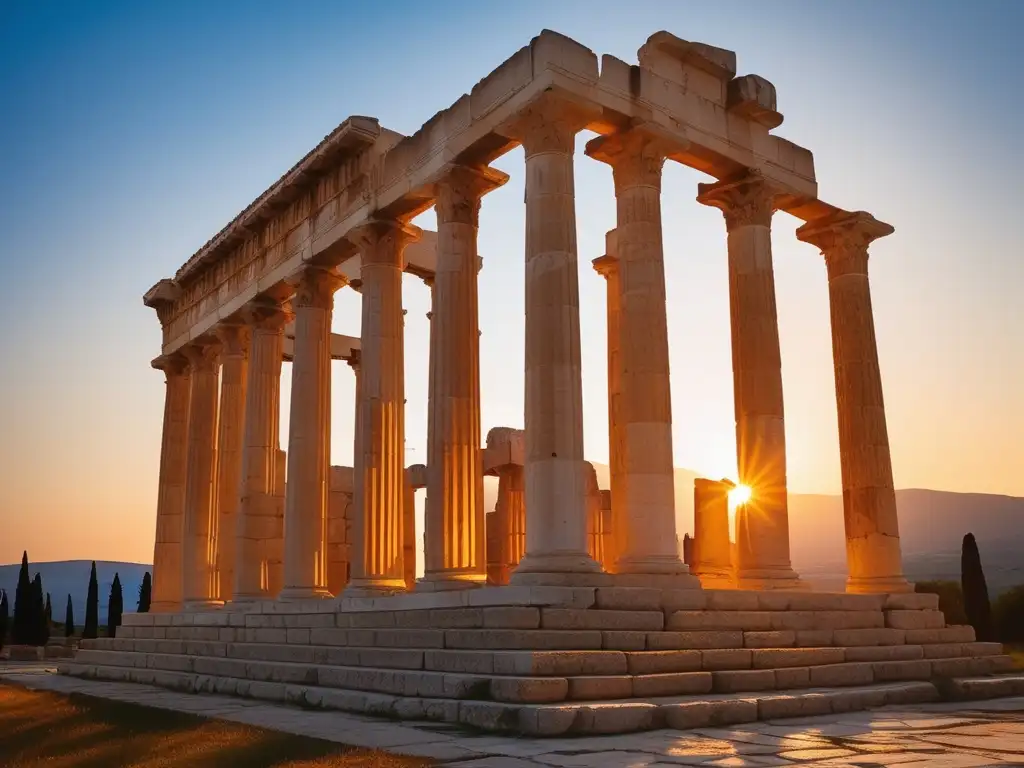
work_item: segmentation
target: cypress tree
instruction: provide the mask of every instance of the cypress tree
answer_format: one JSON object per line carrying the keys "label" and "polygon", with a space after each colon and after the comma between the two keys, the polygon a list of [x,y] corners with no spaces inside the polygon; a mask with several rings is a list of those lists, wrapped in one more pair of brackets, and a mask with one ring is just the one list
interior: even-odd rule
{"label": "cypress tree", "polygon": [[48,644],[51,632],[52,612],[50,593],[46,592],[45,605],[40,629],[42,642],[40,644]]}
{"label": "cypress tree", "polygon": [[32,593],[31,632],[31,639],[29,644],[38,646],[45,645],[45,611],[44,594],[41,579],[41,575],[37,573],[32,583],[31,589]]}
{"label": "cypress tree", "polygon": [[148,613],[150,609],[152,588],[152,580],[150,572],[146,572],[139,589],[139,593],[137,613]]}
{"label": "cypress tree", "polygon": [[65,622],[65,637],[72,637],[74,630],[74,620],[72,600],[70,594],[68,594],[67,600]]}
{"label": "cypress tree", "polygon": [[0,650],[3,646],[6,638],[7,629],[8,625],[9,609],[7,594],[5,590],[0,590]]}
{"label": "cypress tree", "polygon": [[119,574],[115,573],[108,602],[107,629],[107,633],[108,637],[116,637],[116,628],[120,626],[123,609],[123,596],[122,587],[119,578]]}
{"label": "cypress tree", "polygon": [[17,645],[26,645],[31,643],[32,625],[31,621],[32,583],[30,579],[27,552],[23,552],[23,556],[15,596],[12,636],[12,644]]}
{"label": "cypress tree", "polygon": [[963,537],[961,568],[961,576],[965,610],[969,623],[974,627],[977,640],[985,642],[993,640],[991,609],[987,587],[979,552],[975,538],[971,532]]}
{"label": "cypress tree", "polygon": [[98,583],[95,560],[92,564],[87,596],[85,622],[82,637],[88,639],[94,639],[98,637]]}

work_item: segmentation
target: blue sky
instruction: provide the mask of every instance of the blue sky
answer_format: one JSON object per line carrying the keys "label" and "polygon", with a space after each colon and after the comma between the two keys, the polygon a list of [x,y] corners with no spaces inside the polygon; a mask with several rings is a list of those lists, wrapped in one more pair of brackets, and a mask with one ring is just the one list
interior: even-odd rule
{"label": "blue sky", "polygon": [[[868,210],[898,230],[872,249],[872,287],[897,485],[1024,494],[1024,397],[1023,249],[1017,225],[1024,196],[1024,81],[1018,31],[1024,26],[1024,4],[1016,2],[574,2],[291,2],[97,2],[20,4],[0,15],[0,278],[7,291],[0,308],[0,467],[0,514],[23,540],[39,541],[37,558],[83,556],[145,560],[151,547],[163,384],[147,362],[159,352],[159,325],[140,294],[177,267],[347,115],[373,115],[392,130],[410,134],[546,27],[630,62],[648,35],[659,30],[737,51],[740,73],[758,73],[775,83],[785,123],[775,132],[814,151],[821,198],[843,207]],[[693,202],[700,173],[674,165],[666,169],[663,193],[677,464],[715,475],[734,472],[724,224],[719,213]],[[792,490],[837,493],[839,478],[826,285],[821,257],[793,236],[797,221],[779,214],[774,236]],[[480,235],[484,427],[522,424],[522,155],[518,149],[495,163],[513,179],[484,202]],[[610,171],[580,154],[576,160],[587,458],[607,460],[604,351],[604,286],[587,262],[603,253],[604,232],[615,224]],[[427,291],[411,277],[406,286],[409,461],[424,460]],[[332,460],[351,462],[352,376],[342,365],[335,372]],[[358,335],[358,305],[350,291],[338,295],[334,330]],[[433,228],[432,212],[417,223]],[[0,563],[15,556],[0,547]]]}

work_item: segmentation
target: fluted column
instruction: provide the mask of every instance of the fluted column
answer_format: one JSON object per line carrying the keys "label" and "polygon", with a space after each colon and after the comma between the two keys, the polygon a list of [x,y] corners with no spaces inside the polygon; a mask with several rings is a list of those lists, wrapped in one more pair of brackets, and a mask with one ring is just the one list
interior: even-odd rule
{"label": "fluted column", "polygon": [[588,120],[572,106],[544,96],[520,114],[513,130],[522,142],[526,157],[525,340],[525,402],[526,553],[511,578],[512,583],[535,583],[544,580],[544,574],[600,572],[600,566],[587,554],[586,489],[583,449],[582,398],[578,272],[573,157],[576,134]]}
{"label": "fluted column", "polygon": [[596,271],[606,278],[607,347],[608,353],[608,374],[609,464],[612,526],[606,541],[605,569],[616,573],[617,560],[624,549],[623,536],[627,523],[625,517],[627,508],[625,458],[625,424],[622,412],[622,367],[620,318],[621,312],[619,274],[615,229],[606,234],[606,254],[592,262]]}
{"label": "fluted column", "polygon": [[239,491],[243,456],[245,399],[249,349],[249,332],[243,324],[225,323],[217,327],[217,335],[221,345],[221,378],[217,459],[217,525],[216,545],[217,597],[224,601],[232,600],[236,552],[236,518],[239,501]]}
{"label": "fluted column", "polygon": [[250,333],[250,352],[245,398],[244,429],[240,480],[238,486],[238,515],[233,533],[236,540],[233,597],[235,602],[271,597],[267,546],[269,542],[280,539],[283,533],[276,494],[279,445],[280,389],[284,335],[283,328],[290,319],[290,313],[280,304],[266,300],[250,304],[242,313]]}
{"label": "fluted column", "polygon": [[526,512],[525,501],[524,467],[516,465],[508,465],[500,468],[495,514],[498,518],[500,584],[508,584],[511,574],[518,565],[525,553]]}
{"label": "fluted column", "polygon": [[785,437],[781,362],[771,245],[771,220],[774,209],[775,193],[756,172],[738,178],[699,186],[698,202],[720,209],[724,213],[728,236],[728,258],[735,409],[739,482],[752,490],[746,506],[746,517],[752,549],[737,564],[737,580],[739,588],[760,589],[790,589],[802,586],[790,560]]}
{"label": "fluted column", "polygon": [[215,505],[213,495],[215,480],[215,445],[218,411],[219,343],[201,342],[186,348],[184,352],[189,361],[191,385],[188,428],[188,452],[182,562],[184,608],[190,610],[200,610],[221,604],[216,598],[214,541],[216,533]]}
{"label": "fluted column", "polygon": [[153,360],[153,367],[163,371],[166,378],[166,385],[159,478],[151,608],[151,612],[167,612],[180,610],[182,606],[182,565],[183,525],[186,495],[186,472],[188,453],[188,430],[190,387],[190,379],[187,360],[178,354]]}
{"label": "fluted column", "polygon": [[436,186],[436,208],[438,227],[437,265],[432,289],[430,411],[427,465],[426,560],[421,589],[444,589],[479,586],[486,582],[486,564],[481,447],[480,399],[477,230],[482,196],[507,181],[508,175],[490,168],[455,167],[448,169]]}
{"label": "fluted column", "polygon": [[847,591],[864,593],[911,592],[912,587],[903,576],[898,518],[868,275],[868,245],[895,230],[864,212],[841,212],[807,223],[797,230],[797,238],[820,247],[827,266],[838,418],[848,569]]}
{"label": "fluted column", "polygon": [[703,588],[727,588],[733,586],[733,571],[729,525],[729,492],[735,485],[728,480],[716,481],[698,477],[694,481],[694,535],[692,547],[691,571],[700,578]]}
{"label": "fluted column", "polygon": [[663,247],[660,202],[662,168],[671,146],[638,128],[593,139],[587,146],[587,155],[612,166],[617,204],[616,236],[620,306],[619,327],[622,381],[621,418],[623,422],[626,508],[622,518],[622,546],[615,569],[622,573],[675,574],[688,572],[678,553],[676,530],[670,376]]}
{"label": "fluted column", "polygon": [[402,276],[405,246],[419,238],[420,229],[392,221],[374,221],[349,236],[360,249],[362,287],[361,371],[355,480],[363,510],[357,510],[357,527],[353,545],[352,580],[346,593],[351,595],[399,591],[405,588],[402,560],[404,531],[404,343],[402,299]]}
{"label": "fluted column", "polygon": [[334,292],[346,282],[335,270],[311,267],[302,272],[294,298],[295,316],[295,334],[290,415],[285,513],[284,580],[280,599],[328,598],[326,564],[329,466],[331,369],[330,336]]}

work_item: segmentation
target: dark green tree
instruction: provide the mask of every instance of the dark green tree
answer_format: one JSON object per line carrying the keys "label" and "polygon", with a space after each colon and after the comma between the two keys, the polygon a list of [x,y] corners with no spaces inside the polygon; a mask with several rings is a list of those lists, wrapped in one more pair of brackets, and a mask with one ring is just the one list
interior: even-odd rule
{"label": "dark green tree", "polygon": [[26,551],[23,555],[15,596],[12,635],[12,644],[17,645],[26,645],[31,644],[34,624],[32,622],[32,583],[29,573],[29,565]]}
{"label": "dark green tree", "polygon": [[40,635],[42,642],[39,644],[44,645],[48,643],[50,638],[52,622],[52,609],[50,593],[46,592],[45,605],[41,622],[40,623]]}
{"label": "dark green tree", "polygon": [[73,606],[70,593],[67,598],[65,621],[65,637],[72,637],[74,632],[74,621]]}
{"label": "dark green tree", "polygon": [[996,636],[999,641],[1006,643],[1019,643],[1024,642],[1024,585],[1018,585],[1001,594],[993,603],[992,610]]}
{"label": "dark green tree", "polygon": [[32,588],[31,639],[29,644],[38,646],[46,644],[45,631],[45,601],[41,578],[41,574],[37,573],[32,583]]}
{"label": "dark green tree", "polygon": [[0,648],[1,650],[6,639],[6,635],[8,626],[9,610],[9,605],[6,590],[0,590]]}
{"label": "dark green tree", "polygon": [[964,610],[964,602],[962,588],[959,582],[948,580],[935,580],[915,582],[915,593],[930,593],[939,595],[939,608],[943,613],[948,625],[963,625],[969,623]]}
{"label": "dark green tree", "polygon": [[975,538],[972,533],[967,533],[963,540],[961,566],[961,579],[965,611],[968,621],[974,628],[978,641],[993,641],[991,609],[987,587],[979,552]]}
{"label": "dark green tree", "polygon": [[148,613],[150,609],[152,592],[152,578],[150,572],[146,572],[139,589],[137,613]]}
{"label": "dark green tree", "polygon": [[121,583],[119,579],[119,574],[115,573],[114,579],[112,583],[108,603],[107,626],[107,633],[108,637],[116,637],[116,632],[118,625],[120,627],[123,610],[123,593]]}
{"label": "dark green tree", "polygon": [[82,637],[88,639],[94,639],[98,637],[98,583],[95,560],[93,561],[91,571],[87,595],[85,622]]}

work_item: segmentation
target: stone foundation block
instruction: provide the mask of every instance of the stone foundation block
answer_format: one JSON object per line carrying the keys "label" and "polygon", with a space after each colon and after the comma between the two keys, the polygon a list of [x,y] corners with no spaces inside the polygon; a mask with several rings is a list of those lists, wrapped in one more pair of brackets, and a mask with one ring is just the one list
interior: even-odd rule
{"label": "stone foundation block", "polygon": [[630,698],[632,694],[632,678],[626,674],[621,676],[585,676],[568,678],[568,698],[574,700],[593,700]]}
{"label": "stone foundation block", "polygon": [[428,647],[461,649],[540,650],[602,650],[602,633],[597,630],[564,631],[552,630],[470,630],[443,630],[443,642]]}
{"label": "stone foundation block", "polygon": [[788,689],[805,688],[810,687],[810,669],[807,667],[788,667],[774,670],[775,674],[776,688],[781,689]]}
{"label": "stone foundation block", "polygon": [[599,587],[596,591],[596,608],[604,610],[644,611],[662,611],[662,590],[654,588],[630,587]]}
{"label": "stone foundation block", "polygon": [[771,614],[771,628],[779,630],[834,630],[885,627],[885,615],[879,611],[837,610],[839,611],[788,611]]}
{"label": "stone foundation block", "polygon": [[896,645],[894,646],[867,646],[849,647],[845,649],[846,662],[895,661],[916,660],[924,658],[923,647],[916,645]]}
{"label": "stone foundation block", "polygon": [[714,611],[756,612],[760,610],[760,593],[752,591],[736,590],[704,590],[707,597],[706,610]]}
{"label": "stone foundation block", "polygon": [[822,666],[814,666],[810,668],[810,682],[812,686],[821,687],[868,685],[875,681],[873,666],[872,663],[862,662],[834,664]]}
{"label": "stone foundation block", "polygon": [[498,651],[493,654],[494,674],[530,676],[613,676],[626,674],[627,668],[626,657],[624,653],[612,651]]}
{"label": "stone foundation block", "polygon": [[643,651],[646,647],[646,633],[641,631],[602,631],[602,647],[607,650],[628,651]]}
{"label": "stone foundation block", "polygon": [[694,728],[731,725],[757,721],[758,713],[757,699],[739,699],[735,700],[687,702],[665,705],[661,708],[668,726],[680,730],[688,730]]}
{"label": "stone foundation block", "polygon": [[701,651],[701,657],[702,669],[708,671],[751,669],[752,665],[752,651],[744,649],[726,649],[711,649]]}
{"label": "stone foundation block", "polygon": [[845,649],[839,648],[809,648],[803,649],[776,648],[772,649],[761,649],[752,651],[752,666],[756,669],[774,669],[783,667],[816,666],[843,663],[846,659]]}
{"label": "stone foundation block", "polygon": [[774,670],[731,670],[712,672],[713,682],[713,690],[717,693],[752,692],[770,690],[775,690],[775,675]]}
{"label": "stone foundation block", "polygon": [[707,608],[708,594],[705,590],[685,589],[686,590],[663,590],[661,594],[661,607],[664,613],[668,616],[677,611],[700,611]]}
{"label": "stone foundation block", "polygon": [[658,631],[664,628],[664,614],[660,611],[625,611],[592,609],[588,610],[544,608],[541,611],[541,627],[545,629],[562,630],[615,630]]}
{"label": "stone foundation block", "polygon": [[831,697],[820,693],[803,693],[798,695],[779,695],[761,698],[757,700],[758,712],[758,718],[764,720],[776,718],[804,717],[824,715],[832,712]]}
{"label": "stone foundation block", "polygon": [[[378,646],[383,647],[414,648],[426,649],[431,648],[441,648],[445,647],[446,632],[442,630],[398,629],[382,629],[373,631],[372,637],[368,638],[369,642],[362,642],[358,644],[370,647]],[[350,641],[357,636],[358,630],[348,630]]]}
{"label": "stone foundation block", "polygon": [[[494,674],[494,653],[484,651],[428,650],[420,653],[423,660],[423,669],[430,671],[451,672],[477,674]],[[519,672],[512,672],[508,674],[519,674]],[[524,674],[531,674],[527,670]]]}
{"label": "stone foundation block", "polygon": [[834,631],[834,645],[847,647],[856,646],[869,646],[900,645],[910,641],[905,639],[905,630],[891,628],[866,628],[862,629],[843,629]]}
{"label": "stone foundation block", "polygon": [[667,696],[706,694],[712,690],[712,672],[683,672],[640,675],[633,677],[632,696],[640,698]]}
{"label": "stone foundation block", "polygon": [[514,677],[492,679],[490,683],[490,695],[492,699],[501,702],[524,703],[544,703],[564,701],[567,697],[569,692],[569,683],[566,678],[546,677],[520,678]]}
{"label": "stone foundation block", "polygon": [[653,704],[635,702],[605,703],[580,707],[573,729],[576,732],[592,734],[610,734],[631,732],[638,730],[647,730],[653,727],[658,710],[657,706]]}
{"label": "stone foundation block", "polygon": [[794,631],[750,631],[743,633],[744,637],[744,646],[750,648],[785,648],[794,646],[796,643],[796,635]]}
{"label": "stone foundation block", "polygon": [[931,661],[931,674],[936,677],[965,677],[975,675],[982,675],[988,673],[989,667],[985,659],[975,658],[940,658]]}
{"label": "stone foundation block", "polygon": [[647,633],[647,650],[706,649],[720,649],[743,648],[743,631],[668,631],[657,633]]}
{"label": "stone foundation block", "polygon": [[716,631],[732,630],[749,631],[768,630],[772,629],[772,613],[756,611],[676,611],[669,616],[666,629],[680,631]]}
{"label": "stone foundation block", "polygon": [[898,661],[876,662],[872,664],[874,671],[874,680],[881,681],[927,680],[932,675],[932,662],[925,660],[914,660],[912,661]]}
{"label": "stone foundation block", "polygon": [[910,644],[921,644],[968,643],[976,641],[974,628],[969,625],[961,625],[942,628],[918,629],[911,629],[905,630],[905,643]]}
{"label": "stone foundation block", "polygon": [[885,612],[886,626],[894,628],[908,630],[941,628],[945,626],[945,619],[941,611],[935,610],[890,610]]}
{"label": "stone foundation block", "polygon": [[884,610],[938,610],[939,604],[939,595],[930,593],[901,593],[887,595],[885,601],[884,606]]}
{"label": "stone foundation block", "polygon": [[1003,653],[1003,647],[1001,643],[995,642],[969,642],[963,644],[963,655],[978,657],[1000,655]]}
{"label": "stone foundation block", "polygon": [[702,669],[702,659],[701,652],[697,650],[672,650],[668,651],[649,651],[624,654],[629,675],[647,675],[698,671]]}
{"label": "stone foundation block", "polygon": [[496,606],[483,608],[483,628],[519,629],[538,629],[541,625],[541,610],[535,607],[519,606]]}
{"label": "stone foundation block", "polygon": [[970,655],[964,653],[964,644],[960,643],[946,643],[944,644],[927,645],[921,646],[922,650],[923,658],[930,659],[940,659],[961,657],[965,655]]}
{"label": "stone foundation block", "polygon": [[566,734],[573,726],[579,712],[579,705],[543,705],[541,706],[523,706],[518,713],[518,727],[526,736],[556,736]]}
{"label": "stone foundation block", "polygon": [[833,646],[834,642],[834,630],[796,630],[795,633],[796,638],[795,647],[809,647],[816,648]]}

